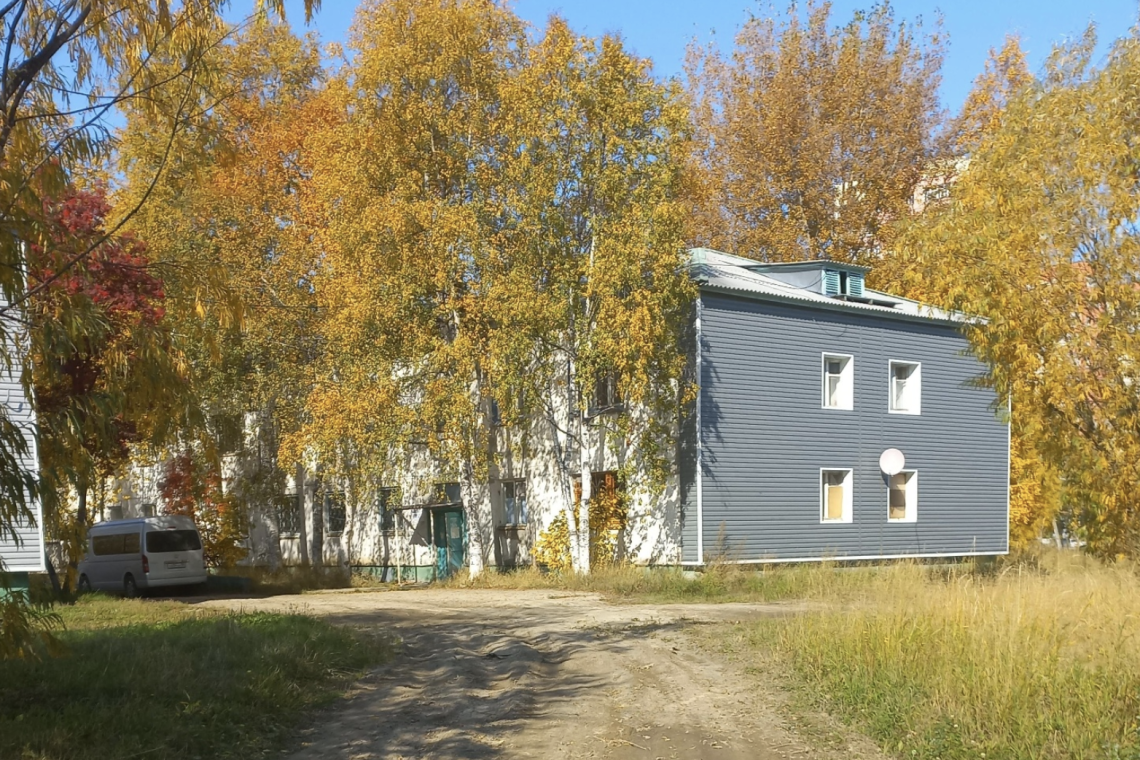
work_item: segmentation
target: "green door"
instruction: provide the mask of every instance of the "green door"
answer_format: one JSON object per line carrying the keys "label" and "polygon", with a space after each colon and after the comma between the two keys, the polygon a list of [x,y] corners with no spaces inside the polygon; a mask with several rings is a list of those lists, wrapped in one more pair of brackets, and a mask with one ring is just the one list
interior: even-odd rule
{"label": "green door", "polygon": [[440,508],[432,510],[433,545],[436,549],[436,573],[438,579],[446,579],[465,565],[466,528],[464,514],[461,508]]}

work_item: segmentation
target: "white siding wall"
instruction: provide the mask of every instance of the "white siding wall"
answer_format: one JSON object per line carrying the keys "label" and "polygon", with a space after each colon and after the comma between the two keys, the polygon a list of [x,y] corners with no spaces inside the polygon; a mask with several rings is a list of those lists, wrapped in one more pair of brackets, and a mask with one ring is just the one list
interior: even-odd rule
{"label": "white siding wall", "polygon": [[[10,539],[0,540],[0,569],[12,572],[44,572],[44,547],[43,524],[41,507],[37,500],[32,509],[35,519],[35,525],[25,524],[16,526],[20,539],[18,544]],[[20,381],[21,367],[15,362],[11,371],[0,369],[0,401],[5,407],[9,416],[23,431],[28,444],[28,451],[22,460],[21,466],[29,471],[38,473],[38,458],[35,434],[35,415],[31,404],[24,391]]]}

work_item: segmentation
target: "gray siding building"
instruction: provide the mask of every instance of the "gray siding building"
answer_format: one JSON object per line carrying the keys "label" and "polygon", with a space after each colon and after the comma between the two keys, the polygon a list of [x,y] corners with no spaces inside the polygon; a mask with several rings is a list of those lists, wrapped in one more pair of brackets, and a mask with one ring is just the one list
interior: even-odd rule
{"label": "gray siding building", "polygon": [[969,354],[961,328],[964,317],[863,288],[864,269],[825,261],[770,265],[699,248],[692,257],[701,292],[696,317],[696,365],[700,389],[694,421],[684,430],[681,448],[682,561],[699,565],[716,558],[744,562],[1004,554],[1008,549],[1009,431],[995,407],[995,393],[977,383],[985,368]]}

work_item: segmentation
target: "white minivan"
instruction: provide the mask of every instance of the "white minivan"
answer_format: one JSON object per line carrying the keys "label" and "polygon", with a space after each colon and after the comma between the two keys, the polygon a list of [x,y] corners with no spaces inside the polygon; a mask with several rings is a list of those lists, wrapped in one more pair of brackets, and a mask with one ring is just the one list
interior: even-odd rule
{"label": "white minivan", "polygon": [[161,516],[98,523],[89,529],[87,554],[78,566],[80,591],[99,590],[119,592],[131,598],[144,589],[200,584],[207,578],[200,535],[192,519],[186,516]]}

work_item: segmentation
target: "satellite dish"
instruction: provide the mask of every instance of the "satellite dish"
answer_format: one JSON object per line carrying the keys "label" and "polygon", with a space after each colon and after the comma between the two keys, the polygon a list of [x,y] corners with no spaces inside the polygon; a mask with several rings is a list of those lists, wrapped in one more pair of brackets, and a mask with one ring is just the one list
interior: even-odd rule
{"label": "satellite dish", "polygon": [[904,455],[899,449],[893,448],[889,448],[882,453],[879,460],[880,467],[883,472],[889,476],[895,475],[901,472],[905,465],[905,459]]}

